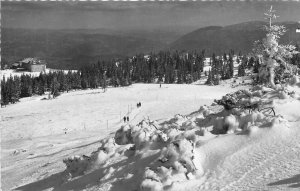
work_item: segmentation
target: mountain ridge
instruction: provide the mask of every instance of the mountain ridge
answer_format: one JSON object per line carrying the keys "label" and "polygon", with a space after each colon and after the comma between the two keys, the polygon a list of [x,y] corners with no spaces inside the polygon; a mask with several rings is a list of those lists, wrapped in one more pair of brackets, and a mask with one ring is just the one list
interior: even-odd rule
{"label": "mountain ridge", "polygon": [[[230,51],[231,48],[236,52],[242,51],[242,53],[247,53],[251,52],[252,47],[255,40],[260,40],[264,37],[266,32],[263,30],[263,26],[268,22],[260,21],[251,21],[225,26],[211,26],[200,28],[184,35],[169,45],[168,50],[181,50],[190,51],[197,50],[199,51],[205,49],[209,57],[212,53],[221,54]],[[286,44],[292,42],[292,44],[300,44],[300,35],[296,34],[296,28],[300,26],[297,22],[289,21],[284,22],[274,23],[275,24],[284,25],[288,30],[285,35],[281,36],[280,43]]]}

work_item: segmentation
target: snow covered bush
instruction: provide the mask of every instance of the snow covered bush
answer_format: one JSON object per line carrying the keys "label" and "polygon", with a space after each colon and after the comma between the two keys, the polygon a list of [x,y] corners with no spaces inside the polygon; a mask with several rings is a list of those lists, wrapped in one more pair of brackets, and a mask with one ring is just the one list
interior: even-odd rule
{"label": "snow covered bush", "polygon": [[163,190],[163,186],[160,180],[160,178],[155,172],[148,168],[147,168],[144,174],[143,180],[140,187],[142,191],[159,191]]}
{"label": "snow covered bush", "polygon": [[103,151],[108,154],[113,153],[115,151],[116,147],[115,139],[113,138],[108,138],[110,139],[105,139],[102,141],[102,145],[99,149]]}
{"label": "snow covered bush", "polygon": [[238,91],[233,93],[227,94],[224,96],[219,100],[215,100],[216,103],[223,106],[226,110],[231,110],[235,108],[245,109],[254,110],[258,109],[259,103],[260,105],[261,97],[263,96],[263,92],[261,90],[255,91],[244,90],[240,90]]}
{"label": "snow covered bush", "polygon": [[132,137],[131,134],[131,127],[129,125],[125,125],[123,126],[119,129],[116,131],[115,136],[115,140],[117,144],[121,145],[130,144],[128,143],[133,143]]}
{"label": "snow covered bush", "polygon": [[299,79],[298,76],[294,75],[290,78],[289,83],[289,84],[293,86],[293,85],[297,85],[299,83]]}
{"label": "snow covered bush", "polygon": [[72,156],[68,158],[63,160],[67,168],[66,171],[71,177],[75,177],[81,175],[83,175],[87,168],[90,162],[90,157],[84,156]]}
{"label": "snow covered bush", "polygon": [[204,118],[205,117],[209,115],[210,113],[211,115],[211,112],[207,106],[205,105],[203,106],[201,106],[199,110],[199,112],[203,113]]}
{"label": "snow covered bush", "polygon": [[278,83],[278,87],[274,89],[263,86],[255,86],[248,90],[240,90],[236,92],[228,94],[224,96],[219,100],[215,100],[216,103],[224,107],[224,109],[228,111],[228,114],[225,113],[221,115],[214,117],[214,121],[213,126],[215,133],[222,133],[222,130],[228,133],[232,133],[236,131],[245,130],[249,131],[254,126],[260,127],[261,126],[269,126],[268,124],[274,119],[278,117],[276,114],[274,107],[274,100],[297,98],[296,92],[291,90],[288,86],[280,85]]}
{"label": "snow covered bush", "polygon": [[174,141],[177,135],[178,135],[183,132],[181,131],[180,130],[176,128],[172,128],[168,129],[166,127],[165,132],[170,141]]}
{"label": "snow covered bush", "polygon": [[98,149],[98,150],[92,153],[91,156],[84,156],[86,155],[80,156],[72,156],[63,160],[67,168],[66,167],[66,172],[71,176],[69,177],[74,177],[82,175],[88,170],[105,162],[107,158],[114,154],[116,150],[116,146],[115,141],[113,138],[107,138],[109,139],[104,139],[101,141],[101,145]]}
{"label": "snow covered bush", "polygon": [[117,144],[119,145],[134,144],[136,150],[138,150],[152,145],[152,143],[161,142],[166,142],[169,138],[166,133],[158,129],[158,124],[154,121],[149,120],[151,119],[144,119],[138,124],[134,126],[133,125],[129,126],[130,125],[122,126],[115,134],[115,139]]}
{"label": "snow covered bush", "polygon": [[178,140],[171,142],[168,146],[163,149],[162,154],[159,160],[163,163],[163,166],[167,168],[171,167],[178,173],[184,173],[186,174],[190,172],[193,173],[197,171],[202,171],[202,167],[198,163],[202,164],[198,161],[196,166],[195,161],[195,143],[186,139],[178,139]]}
{"label": "snow covered bush", "polygon": [[175,181],[181,182],[185,180],[189,180],[202,175],[203,173],[202,163],[198,153],[195,149],[195,143],[182,137],[177,137],[177,140],[170,142],[167,146],[162,148],[161,154],[158,160],[155,164],[154,168],[147,167],[144,173],[142,183],[141,181],[140,188],[142,190],[154,190],[152,191],[161,190],[166,186],[171,187]]}
{"label": "snow covered bush", "polygon": [[232,133],[239,127],[239,123],[237,119],[234,115],[230,115],[226,117],[225,116],[223,128],[228,132]]}

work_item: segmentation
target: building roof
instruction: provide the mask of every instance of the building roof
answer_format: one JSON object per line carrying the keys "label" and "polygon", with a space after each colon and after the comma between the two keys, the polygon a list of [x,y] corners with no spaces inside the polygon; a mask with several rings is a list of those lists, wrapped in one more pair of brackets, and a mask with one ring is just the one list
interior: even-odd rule
{"label": "building roof", "polygon": [[26,58],[21,61],[23,63],[30,64],[34,64],[38,65],[39,64],[46,65],[46,62],[44,60],[40,60],[36,58]]}
{"label": "building roof", "polygon": [[19,66],[21,64],[17,62],[15,63],[11,64],[14,66]]}
{"label": "building roof", "polygon": [[38,60],[35,58],[26,58],[24,59],[20,62],[25,63],[35,62]]}

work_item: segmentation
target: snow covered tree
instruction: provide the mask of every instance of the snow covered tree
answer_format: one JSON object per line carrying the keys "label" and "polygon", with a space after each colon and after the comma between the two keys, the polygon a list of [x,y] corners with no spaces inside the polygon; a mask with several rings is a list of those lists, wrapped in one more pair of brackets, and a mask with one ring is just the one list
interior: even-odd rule
{"label": "snow covered tree", "polygon": [[107,79],[106,74],[106,70],[103,74],[103,78],[101,82],[101,86],[104,92],[106,91],[107,84],[106,81]]}
{"label": "snow covered tree", "polygon": [[1,104],[7,105],[9,102],[9,96],[8,93],[9,95],[8,91],[9,92],[8,88],[9,90],[7,82],[4,76],[3,77],[3,78],[1,82]]}
{"label": "snow covered tree", "polygon": [[213,75],[211,71],[212,70],[209,70],[208,75],[207,81],[204,83],[208,85],[213,85]]}
{"label": "snow covered tree", "polygon": [[32,96],[32,78],[31,76],[22,74],[21,77],[21,97],[28,97]]}
{"label": "snow covered tree", "polygon": [[239,77],[247,75],[246,74],[246,72],[245,72],[247,61],[245,57],[242,57],[242,61],[240,63],[238,67],[238,75]]}
{"label": "snow covered tree", "polygon": [[[255,43],[255,53],[259,60],[259,69],[258,78],[261,83],[269,84],[273,88],[275,88],[275,81],[274,83],[275,75],[275,69],[280,66],[284,68],[284,70],[278,70],[276,71],[290,73],[292,72],[289,65],[288,60],[290,58],[296,53],[295,46],[291,45],[281,45],[278,43],[279,39],[286,31],[285,26],[272,25],[272,19],[276,19],[278,17],[275,12],[271,7],[265,14],[267,20],[268,18],[269,25],[264,27],[267,32],[266,37],[261,41],[263,42],[257,41]],[[283,74],[278,74],[281,75]]]}
{"label": "snow covered tree", "polygon": [[233,58],[233,54],[230,53],[229,56],[229,78],[232,78],[234,75],[234,69]]}
{"label": "snow covered tree", "polygon": [[243,63],[241,63],[238,67],[238,75],[239,77],[244,76],[245,76],[245,68]]}
{"label": "snow covered tree", "polygon": [[220,75],[217,73],[213,79],[213,84],[215,85],[219,85],[220,83]]}
{"label": "snow covered tree", "polygon": [[254,66],[255,61],[254,57],[251,56],[247,64],[247,68],[250,69]]}
{"label": "snow covered tree", "polygon": [[300,49],[300,44],[299,46],[297,43],[296,48],[295,50],[299,52],[298,53],[293,55],[293,58],[291,60],[291,64],[292,64],[298,67],[298,71],[300,68],[300,51],[299,53]]}
{"label": "snow covered tree", "polygon": [[66,83],[68,83],[67,79],[67,75],[65,75],[63,71],[62,71],[58,73],[58,77],[57,79],[60,85],[59,86],[59,91],[62,91],[63,92],[67,90],[68,84]]}

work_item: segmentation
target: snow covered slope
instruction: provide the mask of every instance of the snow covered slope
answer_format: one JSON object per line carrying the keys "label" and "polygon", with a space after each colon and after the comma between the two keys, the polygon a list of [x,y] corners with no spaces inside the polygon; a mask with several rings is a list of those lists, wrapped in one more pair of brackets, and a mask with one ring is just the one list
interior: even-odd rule
{"label": "snow covered slope", "polygon": [[[269,113],[271,109],[250,112],[239,109],[235,109],[230,112],[217,105],[198,107],[203,104],[210,105],[212,98],[220,99],[222,95],[236,90],[227,85],[213,87],[189,85],[165,85],[161,88],[157,85],[136,84],[131,87],[114,89],[109,89],[107,93],[99,95],[96,90],[73,92],[50,102],[62,106],[55,112],[49,112],[53,118],[57,119],[67,111],[70,104],[67,100],[75,99],[90,106],[84,110],[86,121],[93,120],[95,115],[88,115],[101,108],[119,108],[117,103],[108,102],[107,99],[123,100],[125,108],[133,102],[142,102],[142,108],[129,109],[129,114],[132,121],[125,124],[116,118],[114,124],[107,130],[103,127],[99,129],[91,127],[86,130],[68,130],[66,135],[58,132],[55,136],[50,134],[40,137],[41,133],[33,133],[27,139],[9,138],[10,133],[18,132],[27,136],[26,132],[21,132],[22,126],[9,133],[9,129],[14,127],[0,129],[7,134],[1,138],[5,140],[2,149],[2,182],[4,190],[15,188],[19,190],[169,190],[295,190],[300,189],[300,180],[299,176],[300,166],[300,115],[299,111],[300,103],[300,88],[296,86],[276,91],[262,87],[256,87],[249,91],[238,91],[239,102],[248,103],[260,103],[260,108],[274,107],[276,115]],[[6,109],[6,120],[18,120],[9,118],[9,112],[20,112],[11,106]],[[20,104],[40,105],[45,101],[31,100]],[[53,124],[53,128],[60,129],[69,123],[64,123],[62,127],[57,124]],[[29,120],[24,126],[32,131]],[[76,122],[72,122],[69,128],[76,127]],[[68,119],[81,119],[72,115]],[[78,111],[84,107],[77,104]],[[96,101],[101,96],[102,103]],[[178,114],[171,118],[177,112],[185,115]],[[141,96],[137,90],[142,90]],[[193,93],[198,97],[193,99]],[[156,100],[156,96],[163,96]],[[58,102],[61,98],[65,102]],[[99,104],[103,107],[94,107]],[[79,97],[85,97],[84,101]],[[50,103],[47,108],[51,108]]]}
{"label": "snow covered slope", "polygon": [[[2,189],[7,190],[15,186],[32,182],[64,170],[63,159],[74,154],[85,154],[87,155],[98,148],[100,140],[116,130],[123,124],[123,116],[129,115],[131,124],[135,124],[148,117],[160,121],[164,121],[178,113],[184,114],[188,114],[199,109],[200,105],[211,104],[213,99],[220,98],[224,94],[233,91],[228,85],[213,87],[198,85],[163,85],[160,89],[158,84],[135,84],[129,87],[117,88],[109,88],[104,94],[102,89],[71,92],[64,94],[53,100],[42,100],[42,96],[21,99],[20,103],[9,105],[5,108],[0,108],[1,122],[1,139]],[[143,107],[137,108],[135,105],[140,101]]]}

